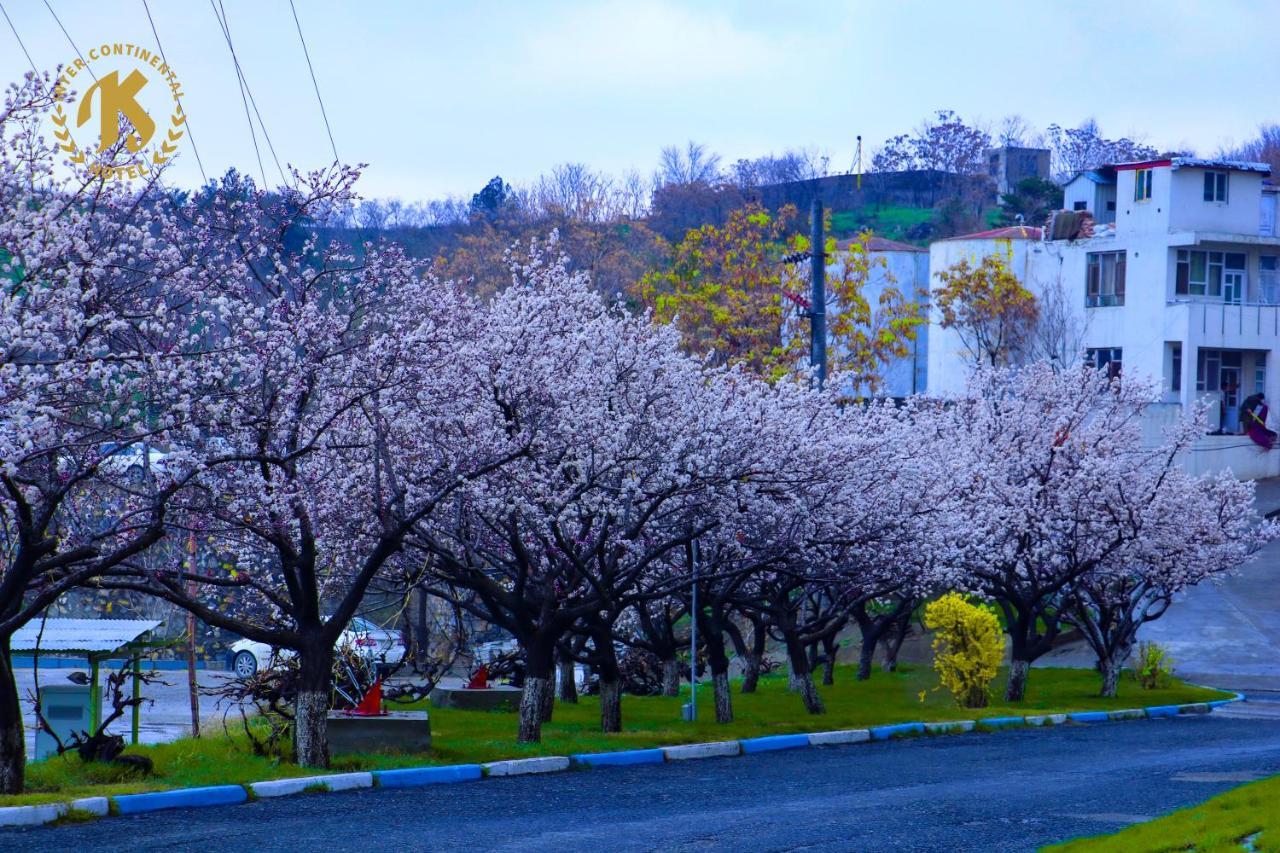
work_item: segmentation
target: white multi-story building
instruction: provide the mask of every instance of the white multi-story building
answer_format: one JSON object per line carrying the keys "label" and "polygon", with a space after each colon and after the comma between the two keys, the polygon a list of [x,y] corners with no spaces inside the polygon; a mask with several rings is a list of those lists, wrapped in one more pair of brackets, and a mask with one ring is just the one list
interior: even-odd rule
{"label": "white multi-story building", "polygon": [[[1187,464],[1196,471],[1228,467],[1244,478],[1280,474],[1280,452],[1267,454],[1238,437],[1238,410],[1245,397],[1260,390],[1272,403],[1280,398],[1280,239],[1276,232],[1276,191],[1266,180],[1271,171],[1266,164],[1220,160],[1173,158],[1118,165],[1081,174],[1066,186],[1064,206],[1076,216],[1062,216],[1045,230],[1026,228],[1016,237],[1009,229],[942,241],[931,246],[931,273],[936,287],[937,273],[963,256],[975,260],[992,253],[1005,254],[1023,285],[1043,299],[1052,288],[1070,309],[1081,341],[1095,363],[1126,374],[1150,376],[1161,384],[1170,417],[1193,410],[1206,398],[1219,402],[1209,428],[1226,434],[1205,437]],[[931,393],[959,392],[972,359],[963,352],[954,330],[930,330],[929,376]]]}

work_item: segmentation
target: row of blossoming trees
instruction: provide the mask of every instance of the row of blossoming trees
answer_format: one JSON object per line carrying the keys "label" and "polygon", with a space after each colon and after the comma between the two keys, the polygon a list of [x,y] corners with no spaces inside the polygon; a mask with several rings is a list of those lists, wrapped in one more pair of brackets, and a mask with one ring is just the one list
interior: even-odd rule
{"label": "row of blossoming trees", "polygon": [[[48,104],[37,81],[10,92],[0,115],[0,538],[0,793],[21,791],[24,771],[22,718],[8,646],[11,635],[72,589],[98,586],[157,596],[214,625],[298,654],[301,684],[294,703],[294,758],[305,766],[328,763],[326,725],[334,644],[372,584],[426,588],[513,634],[527,669],[518,738],[535,742],[552,711],[556,663],[587,661],[598,675],[602,729],[622,729],[620,643],[643,647],[660,658],[674,690],[675,623],[690,616],[691,576],[699,575],[696,619],[714,684],[716,719],[731,721],[730,648],[747,662],[745,689],[752,689],[768,641],[784,649],[799,699],[811,713],[824,711],[810,661],[852,622],[864,637],[863,677],[876,644],[926,597],[956,588],[991,599],[1004,612],[1013,650],[1007,698],[1021,699],[1029,667],[1066,623],[1080,626],[1095,649],[1110,692],[1140,624],[1158,615],[1176,591],[1237,565],[1274,533],[1252,515],[1252,487],[1229,478],[1191,479],[1173,463],[1195,433],[1190,425],[1145,443],[1140,422],[1154,389],[1128,378],[1122,387],[1085,368],[1055,373],[1041,366],[980,375],[957,400],[853,405],[800,379],[770,382],[683,352],[677,331],[608,303],[545,246],[513,260],[511,286],[486,304],[414,267],[393,245],[367,245],[356,259],[315,241],[306,223],[351,200],[356,173],[340,168],[294,177],[292,186],[268,195],[234,178],[194,198],[81,178],[58,179],[37,125]],[[114,463],[123,447],[166,447],[165,464],[139,481]],[[187,560],[181,543],[196,535],[228,557],[207,568]]]}

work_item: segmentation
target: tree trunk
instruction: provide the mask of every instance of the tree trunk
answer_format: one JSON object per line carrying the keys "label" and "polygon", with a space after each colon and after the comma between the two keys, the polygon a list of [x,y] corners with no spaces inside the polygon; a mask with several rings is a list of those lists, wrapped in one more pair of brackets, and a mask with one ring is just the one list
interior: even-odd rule
{"label": "tree trunk", "polygon": [[741,693],[754,693],[757,687],[766,646],[767,634],[763,626],[753,622],[753,629],[751,649],[745,657],[746,668]]}
{"label": "tree trunk", "polygon": [[679,696],[680,688],[680,668],[679,661],[674,658],[662,660],[662,695],[669,697]]}
{"label": "tree trunk", "polygon": [[868,639],[868,634],[864,631],[859,657],[859,662],[856,676],[856,680],[861,681],[868,680],[871,675],[875,645],[875,639]]}
{"label": "tree trunk", "polygon": [[1024,699],[1027,679],[1030,662],[1023,659],[1013,659],[1010,664],[1005,698],[1006,702],[1019,702]]}
{"label": "tree trunk", "polygon": [[548,678],[529,675],[525,680],[520,701],[518,743],[538,743],[541,739],[541,728],[543,720],[544,693],[551,691]]}
{"label": "tree trunk", "polygon": [[716,722],[722,724],[732,723],[734,719],[732,704],[732,696],[727,672],[713,673],[713,688],[715,703]]}
{"label": "tree trunk", "polygon": [[570,658],[562,656],[558,662],[559,674],[559,680],[558,697],[561,702],[573,704],[578,704],[578,693],[576,683],[575,662]]}
{"label": "tree trunk", "polygon": [[14,675],[9,647],[9,637],[0,638],[0,794],[10,795],[22,793],[25,779],[25,745],[20,700]]}
{"label": "tree trunk", "polygon": [[896,672],[897,658],[900,650],[910,629],[910,610],[906,618],[895,625],[882,645],[883,652],[882,671],[887,672]]}
{"label": "tree trunk", "polygon": [[296,765],[307,767],[327,767],[329,763],[329,748],[327,734],[327,719],[331,704],[332,688],[333,650],[331,645],[321,642],[299,650],[299,690],[294,702],[294,755]]}
{"label": "tree trunk", "polygon": [[788,692],[797,693],[801,691],[801,677],[797,672],[795,667],[789,656],[788,661]]}
{"label": "tree trunk", "polygon": [[549,678],[547,679],[545,688],[542,690],[540,712],[542,724],[552,721],[554,711],[555,693],[554,686]]}
{"label": "tree trunk", "polygon": [[823,677],[823,685],[828,686],[834,685],[834,676],[838,646],[834,638],[823,640],[823,646],[826,659],[824,664]]}
{"label": "tree trunk", "polygon": [[755,693],[758,685],[761,665],[760,659],[754,655],[751,654],[744,657],[744,676],[741,688],[742,694]]}
{"label": "tree trunk", "polygon": [[602,677],[599,683],[599,695],[601,722],[601,731],[607,733],[620,733],[622,729],[622,684],[620,680],[614,679],[607,680]]}
{"label": "tree trunk", "polygon": [[788,655],[791,663],[791,673],[806,710],[811,714],[825,714],[825,706],[813,680],[812,674],[808,668],[808,660],[803,647],[797,640],[788,637],[787,644]]}
{"label": "tree trunk", "polygon": [[1112,651],[1110,655],[1099,658],[1098,662],[1100,671],[1103,677],[1102,687],[1100,695],[1107,698],[1114,698],[1117,694],[1118,686],[1124,663],[1129,657],[1131,650],[1130,645]]}

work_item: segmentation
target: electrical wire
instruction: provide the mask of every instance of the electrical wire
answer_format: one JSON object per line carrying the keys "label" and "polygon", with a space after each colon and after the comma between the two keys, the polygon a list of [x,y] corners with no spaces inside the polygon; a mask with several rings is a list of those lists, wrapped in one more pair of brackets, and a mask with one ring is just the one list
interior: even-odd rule
{"label": "electrical wire", "polygon": [[98,79],[87,61],[65,27],[48,0],[44,0],[46,7],[50,12],[54,19],[78,57],[86,68],[96,83]]}
{"label": "electrical wire", "polygon": [[[207,184],[209,180],[197,148],[189,117],[182,104],[179,96],[177,102],[178,107],[183,111],[184,123],[202,178],[203,183]],[[141,0],[143,5],[154,37],[163,62],[168,65],[168,61],[150,11],[147,0]]]}
{"label": "electrical wire", "polygon": [[289,0],[292,13],[313,84],[334,157],[335,163],[340,161],[325,107],[309,53],[308,47],[302,32],[294,1]]}
{"label": "electrical wire", "polygon": [[246,85],[229,34],[222,17],[219,13],[218,6],[215,0],[210,0],[210,5],[223,33],[231,54],[236,73],[241,96],[255,154],[258,163],[263,189],[267,187],[267,181],[250,109],[246,93]]}
{"label": "electrical wire", "polygon": [[235,63],[238,75],[247,94],[249,103],[257,120],[274,162],[280,175],[282,184],[286,184],[289,182],[281,165],[263,119],[259,111],[250,85],[238,61],[229,30],[229,18],[226,13],[222,0],[218,0],[218,6],[221,11],[221,24]]}
{"label": "electrical wire", "polygon": [[38,85],[40,73],[7,11],[4,7],[3,3],[0,3],[0,12],[8,23],[9,26],[22,51],[26,57],[30,65]]}

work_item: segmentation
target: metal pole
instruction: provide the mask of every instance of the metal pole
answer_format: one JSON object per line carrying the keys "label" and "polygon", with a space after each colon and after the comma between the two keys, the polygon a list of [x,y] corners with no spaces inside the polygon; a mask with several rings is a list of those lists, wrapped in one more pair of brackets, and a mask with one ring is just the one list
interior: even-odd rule
{"label": "metal pole", "polygon": [[140,677],[140,655],[135,651],[132,661],[132,697],[134,701],[131,711],[131,741],[133,745],[138,745],[140,738],[140,700],[141,696]]}
{"label": "metal pole", "polygon": [[698,612],[697,595],[697,573],[698,549],[696,538],[691,544],[690,554],[691,558],[692,585],[691,628],[691,721],[696,721],[697,717],[696,690],[698,681],[697,674],[697,616]]}
{"label": "metal pole", "polygon": [[[196,631],[196,620],[193,612],[188,611],[187,618],[187,630],[188,634],[187,655],[188,684],[192,731],[192,737],[200,738],[200,719],[198,685],[196,667],[195,649],[197,640]],[[189,555],[189,570],[194,576],[196,569],[196,540],[193,532],[189,537],[188,545]],[[196,590],[194,582],[188,582],[188,592],[194,594]]]}
{"label": "metal pole", "polygon": [[812,203],[811,240],[811,365],[816,368],[817,381],[820,389],[823,385],[827,374],[826,331],[826,315],[825,266],[823,208],[821,199],[815,195]]}

